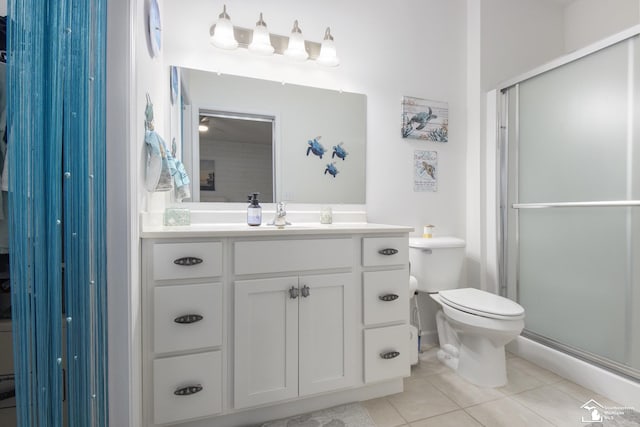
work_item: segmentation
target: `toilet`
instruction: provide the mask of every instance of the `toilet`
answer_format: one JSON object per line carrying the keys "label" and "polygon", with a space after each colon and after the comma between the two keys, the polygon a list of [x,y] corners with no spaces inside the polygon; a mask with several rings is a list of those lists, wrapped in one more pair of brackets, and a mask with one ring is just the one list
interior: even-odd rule
{"label": "toilet", "polygon": [[505,345],[520,334],[524,326],[524,308],[511,300],[491,293],[473,288],[460,288],[459,283],[465,255],[465,240],[453,237],[416,238],[409,238],[409,251],[411,274],[416,277],[418,284],[418,292],[428,293],[438,304],[440,308],[436,314],[436,320],[440,347],[437,358],[471,383],[483,387],[498,387],[507,384],[505,352]]}

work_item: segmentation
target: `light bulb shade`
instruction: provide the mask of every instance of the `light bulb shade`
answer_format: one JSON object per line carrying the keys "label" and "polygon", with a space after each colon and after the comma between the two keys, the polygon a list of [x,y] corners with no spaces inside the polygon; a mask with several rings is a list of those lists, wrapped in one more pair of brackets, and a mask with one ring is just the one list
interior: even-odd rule
{"label": "light bulb shade", "polygon": [[260,19],[257,23],[255,28],[253,31],[252,42],[249,44],[248,49],[253,52],[258,54],[265,55],[272,55],[274,52],[274,48],[271,44],[270,37],[266,24],[262,18],[262,12],[260,15]]}
{"label": "light bulb shade", "polygon": [[330,27],[326,28],[324,39],[321,45],[320,53],[316,61],[318,63],[325,66],[334,67],[338,66],[340,62],[336,51],[334,40],[330,32]]}
{"label": "light bulb shade", "polygon": [[318,64],[330,67],[337,67],[340,63],[336,50],[334,40],[324,40],[322,43],[320,53],[316,61]]}
{"label": "light bulb shade", "polygon": [[231,50],[238,48],[238,43],[234,36],[234,29],[229,16],[226,12],[226,5],[225,5],[221,14],[220,14],[215,26],[213,35],[211,37],[211,43],[215,46],[219,48]]}
{"label": "light bulb shade", "polygon": [[284,51],[284,55],[294,60],[299,61],[304,61],[308,59],[308,54],[305,48],[305,43],[300,29],[298,25],[298,21],[296,20],[292,31],[289,37],[287,49]]}

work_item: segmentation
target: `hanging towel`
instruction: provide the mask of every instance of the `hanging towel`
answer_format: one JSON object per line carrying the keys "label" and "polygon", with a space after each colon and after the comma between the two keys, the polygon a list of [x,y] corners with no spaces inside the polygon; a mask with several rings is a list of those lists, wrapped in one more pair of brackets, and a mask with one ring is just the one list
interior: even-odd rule
{"label": "hanging towel", "polygon": [[176,189],[176,200],[181,201],[191,197],[189,185],[190,184],[190,180],[182,162],[176,159],[175,164],[177,172],[174,176],[174,181]]}
{"label": "hanging towel", "polygon": [[175,195],[178,202],[191,197],[189,185],[190,180],[182,162],[174,158],[171,151],[168,150],[163,139],[154,130],[147,130],[145,134],[145,141],[147,148],[147,170],[145,182],[146,189],[151,192],[176,190]]}
{"label": "hanging towel", "polygon": [[145,183],[146,190],[151,192],[162,191],[169,191],[173,189],[172,176],[169,160],[170,154],[166,149],[165,143],[159,135],[154,130],[147,130],[145,133],[145,141],[147,149],[147,167]]}

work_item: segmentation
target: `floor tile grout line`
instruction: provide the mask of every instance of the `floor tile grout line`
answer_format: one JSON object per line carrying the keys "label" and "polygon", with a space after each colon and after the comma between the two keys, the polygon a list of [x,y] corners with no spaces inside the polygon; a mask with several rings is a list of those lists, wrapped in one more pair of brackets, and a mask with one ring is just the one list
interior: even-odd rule
{"label": "floor tile grout line", "polygon": [[448,394],[434,383],[433,384],[430,380],[429,382],[430,384],[447,397],[447,398],[460,407],[460,409],[464,409],[467,407],[469,407],[488,402],[498,400],[504,397],[507,397],[507,395],[500,391],[494,388],[497,392],[501,393],[503,395],[485,401],[472,404],[473,405],[464,406],[460,404]]}
{"label": "floor tile grout line", "polygon": [[[481,426],[486,427],[491,427],[489,426],[488,426],[475,417],[470,413],[466,410],[469,408],[464,408],[463,411],[473,419],[478,422]],[[478,405],[473,405],[476,406]]]}
{"label": "floor tile grout line", "polygon": [[407,424],[416,423],[422,421],[428,420],[433,418],[450,414],[461,410],[464,411],[464,408],[458,408],[453,410],[438,414],[433,415],[428,417],[422,418],[412,421],[411,422],[407,421]]}
{"label": "floor tile grout line", "polygon": [[[548,418],[543,414],[539,412],[525,403],[520,401],[516,399],[513,399],[514,401],[529,410],[537,415],[552,425],[557,427],[557,424],[552,421],[552,420]],[[546,384],[545,386],[551,386],[550,384]],[[526,391],[522,392],[526,394]]]}
{"label": "floor tile grout line", "polygon": [[[387,402],[400,417],[404,422],[404,425],[408,424],[410,422],[406,420],[406,419],[400,412],[387,396],[384,396],[385,401]],[[400,427],[403,425],[401,424],[402,425],[394,426],[395,427]]]}

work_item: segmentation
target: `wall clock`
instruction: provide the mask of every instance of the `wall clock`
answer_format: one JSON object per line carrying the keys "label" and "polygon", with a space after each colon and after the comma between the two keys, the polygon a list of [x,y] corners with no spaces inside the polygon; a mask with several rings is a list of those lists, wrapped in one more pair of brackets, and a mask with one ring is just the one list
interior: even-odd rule
{"label": "wall clock", "polygon": [[157,0],[151,0],[149,14],[148,30],[150,42],[152,53],[152,57],[156,56],[160,53],[161,47],[161,22],[159,6]]}

